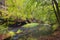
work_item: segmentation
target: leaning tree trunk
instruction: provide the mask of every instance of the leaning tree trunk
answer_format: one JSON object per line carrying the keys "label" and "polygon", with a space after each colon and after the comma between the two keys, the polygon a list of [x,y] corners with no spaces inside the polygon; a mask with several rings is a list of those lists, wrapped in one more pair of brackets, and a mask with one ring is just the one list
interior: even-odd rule
{"label": "leaning tree trunk", "polygon": [[[58,2],[56,0],[52,0],[53,8],[58,22],[60,24],[60,11],[59,11]],[[60,25],[59,26],[60,26]]]}

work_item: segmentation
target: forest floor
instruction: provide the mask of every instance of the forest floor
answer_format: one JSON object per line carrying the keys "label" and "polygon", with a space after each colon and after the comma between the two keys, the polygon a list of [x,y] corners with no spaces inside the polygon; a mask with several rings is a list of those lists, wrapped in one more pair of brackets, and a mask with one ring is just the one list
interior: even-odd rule
{"label": "forest floor", "polygon": [[60,40],[60,26],[53,34],[49,36],[39,37],[39,39],[37,40]]}
{"label": "forest floor", "polygon": [[[38,40],[60,40],[60,26],[52,35],[41,37],[38,38]],[[0,36],[0,40],[2,40],[3,36]]]}

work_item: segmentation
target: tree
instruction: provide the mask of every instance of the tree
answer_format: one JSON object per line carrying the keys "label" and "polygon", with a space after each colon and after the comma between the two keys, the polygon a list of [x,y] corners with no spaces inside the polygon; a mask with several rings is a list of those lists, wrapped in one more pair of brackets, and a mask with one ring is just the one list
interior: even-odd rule
{"label": "tree", "polygon": [[[58,23],[60,24],[60,13],[57,0],[52,0],[52,2],[54,10]],[[59,24],[59,26],[60,26],[60,25]]]}

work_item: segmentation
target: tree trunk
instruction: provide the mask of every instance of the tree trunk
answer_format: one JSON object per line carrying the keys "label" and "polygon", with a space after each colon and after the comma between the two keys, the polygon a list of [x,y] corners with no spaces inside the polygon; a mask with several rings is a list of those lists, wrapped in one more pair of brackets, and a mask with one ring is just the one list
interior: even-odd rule
{"label": "tree trunk", "polygon": [[[58,23],[60,24],[60,13],[57,1],[56,0],[52,0],[52,2],[54,10]],[[59,24],[59,26],[60,26],[60,25]]]}

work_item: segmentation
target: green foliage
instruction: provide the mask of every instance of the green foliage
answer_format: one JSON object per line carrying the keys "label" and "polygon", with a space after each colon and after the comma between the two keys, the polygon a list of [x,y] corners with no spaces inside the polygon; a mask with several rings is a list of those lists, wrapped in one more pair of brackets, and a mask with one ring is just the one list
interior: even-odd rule
{"label": "green foliage", "polygon": [[[41,20],[45,22],[47,21],[51,23],[56,22],[56,18],[54,13],[52,5],[51,0],[6,0],[5,4],[6,2],[6,10],[4,11],[5,10],[1,10],[2,12],[2,18],[9,20],[15,21],[13,20],[17,19],[21,19],[26,20],[27,17],[29,19],[34,18],[38,20]],[[48,2],[49,2],[49,3],[48,4]],[[12,23],[12,22],[11,21],[11,23]]]}
{"label": "green foliage", "polygon": [[[21,19],[26,20],[26,18],[30,19],[33,18],[38,19],[36,20],[42,21],[47,24],[56,23],[56,17],[53,9],[51,0],[7,0],[5,1],[6,5],[6,10],[2,9],[0,11],[2,12],[2,16],[0,16],[1,19],[2,17],[5,21],[7,19],[8,20],[15,21],[17,19]],[[7,22],[2,25],[0,25],[0,29],[3,34],[3,30],[1,29],[7,30],[4,28],[7,28],[7,25],[16,23],[14,22],[7,21]],[[21,27],[30,28],[34,27],[40,24],[37,23],[30,23],[32,24],[27,24]],[[40,30],[42,30],[42,32],[46,31],[50,31],[50,27],[48,28],[47,26],[46,28],[44,24],[43,26],[41,26]],[[55,30],[57,28],[56,25],[53,25],[52,28],[52,30]],[[33,38],[28,38],[29,40],[33,40]],[[21,31],[19,30],[16,32],[19,33]],[[14,35],[13,31],[12,33],[11,31],[12,35]],[[60,2],[59,5],[60,7]],[[36,40],[35,38],[34,40]],[[60,0],[58,0],[58,1],[59,1]]]}
{"label": "green foliage", "polygon": [[[7,0],[6,3],[7,7],[8,11],[7,9],[9,15],[11,16],[12,15],[13,16],[15,16],[12,18],[16,18],[14,19],[22,17],[23,18],[24,17],[25,19],[25,15],[21,12],[19,12],[24,10],[21,10],[23,5],[24,0],[14,0],[16,1],[11,0]],[[11,15],[10,15],[10,14],[11,14]]]}
{"label": "green foliage", "polygon": [[54,24],[52,27],[53,31],[54,31],[58,28],[58,24]]}
{"label": "green foliage", "polygon": [[[4,19],[8,18],[8,20],[13,20],[13,22],[16,18],[26,20],[26,18],[31,19],[31,18],[35,18],[35,19],[44,21],[45,23],[55,23],[56,21],[56,17],[54,13],[52,5],[51,0],[43,0],[45,1],[41,0],[14,0],[16,1],[12,0],[7,0],[6,3],[7,10],[5,11],[7,15],[8,16],[4,15],[4,11],[3,14],[3,18],[6,18]],[[48,4],[48,2],[49,2],[49,3]],[[47,22],[47,21],[48,21],[49,22]]]}
{"label": "green foliage", "polygon": [[7,26],[3,25],[0,25],[0,34],[3,34],[8,32],[8,31],[7,28],[8,30]]}
{"label": "green foliage", "polygon": [[11,31],[10,31],[7,33],[11,36],[14,36],[15,34],[15,32]]}

